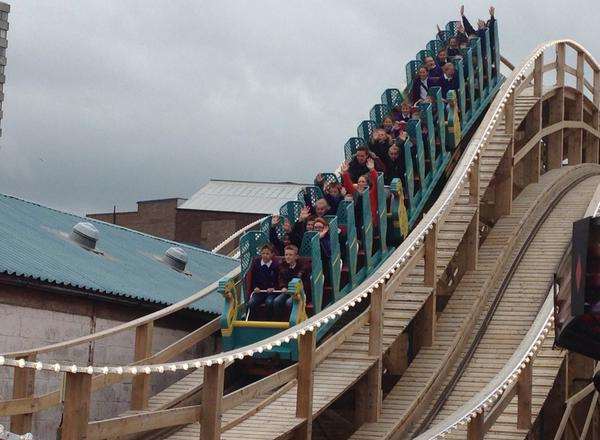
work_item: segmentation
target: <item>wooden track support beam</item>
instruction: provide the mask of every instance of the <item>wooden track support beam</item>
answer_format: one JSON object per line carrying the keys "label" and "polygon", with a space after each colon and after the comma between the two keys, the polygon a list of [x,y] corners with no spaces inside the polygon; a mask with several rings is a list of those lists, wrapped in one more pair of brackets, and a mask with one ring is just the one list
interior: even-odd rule
{"label": "wooden track support beam", "polygon": [[[150,393],[150,375],[144,374],[139,374],[133,377],[132,383],[131,410],[144,410],[148,408],[148,401]],[[136,328],[135,344],[134,361],[139,361],[150,357],[152,353],[153,321]]]}
{"label": "wooden track support beam", "polygon": [[474,206],[479,206],[480,190],[480,156],[474,162],[469,174],[469,203]]}
{"label": "wooden track support beam", "polygon": [[484,431],[484,414],[483,410],[481,413],[476,415],[472,420],[468,422],[467,429],[467,440],[483,440],[485,432]]}
{"label": "wooden track support beam", "polygon": [[383,361],[384,367],[386,368],[387,372],[393,375],[402,375],[408,367],[408,355],[409,339],[407,333],[402,333],[392,344],[384,356]]}
{"label": "wooden track support beam", "polygon": [[517,395],[518,399],[517,410],[517,429],[530,429],[532,424],[532,362],[529,362],[519,376],[517,387]]}
{"label": "wooden track support beam", "polygon": [[[13,385],[13,399],[19,399],[30,398],[34,396],[35,380],[35,371],[37,370],[26,368],[14,368]],[[32,412],[27,414],[23,414],[11,416],[10,421],[10,428],[13,433],[20,434],[24,434],[32,431],[32,424],[33,416]],[[23,358],[26,360],[30,362],[35,362],[36,358],[36,354],[32,354]]]}
{"label": "wooden track support beam", "polygon": [[424,278],[424,282],[425,286],[435,286],[437,276],[436,272],[437,262],[437,224],[434,224],[432,228],[425,238],[425,243]]}
{"label": "wooden track support beam", "polygon": [[538,97],[542,97],[543,87],[543,74],[544,56],[543,51],[538,58],[536,58],[534,66],[533,75],[533,92],[534,96]]}
{"label": "wooden track support beam", "polygon": [[296,407],[296,417],[306,419],[296,431],[296,438],[308,440],[312,438],[313,404],[313,393],[314,385],[313,381],[314,377],[315,359],[316,335],[315,331],[307,331],[304,335],[300,335],[298,342],[299,357],[298,366],[298,377]]}
{"label": "wooden track support beam", "polygon": [[[593,101],[594,105],[591,124],[593,128],[597,130],[600,129],[600,70],[594,70],[593,75]],[[586,147],[586,162],[595,163],[600,163],[600,139],[588,133],[587,134],[589,141]]]}
{"label": "wooden track support beam", "polygon": [[64,392],[64,398],[63,421],[61,432],[61,440],[81,440],[87,438],[87,431],[91,397],[91,382],[92,376],[86,373],[73,373],[67,372],[66,376]]}
{"label": "wooden track support beam", "polygon": [[465,250],[466,262],[466,266],[467,270],[476,270],[477,268],[478,253],[479,243],[479,209],[477,209],[468,227],[465,235],[466,245]]}
{"label": "wooden track support beam", "polygon": [[556,85],[560,87],[564,86],[565,80],[565,61],[566,47],[565,43],[558,43],[556,46]]}
{"label": "wooden track support beam", "polygon": [[220,439],[221,435],[222,409],[222,405],[224,385],[224,378],[225,364],[223,363],[204,367],[204,383],[202,391],[202,407],[200,416],[201,436],[201,440],[213,440]]}
{"label": "wooden track support beam", "polygon": [[366,374],[366,380],[367,390],[365,406],[365,421],[370,422],[376,422],[380,417],[383,398],[382,385],[382,363],[383,341],[383,316],[384,286],[380,285],[379,287],[375,288],[371,296],[369,327],[369,355],[376,358],[376,361]]}
{"label": "wooden track support beam", "polygon": [[[560,130],[547,136],[547,149],[548,153],[547,166],[548,170],[562,167],[564,144],[564,130]],[[564,89],[561,88],[557,90],[555,94],[548,100],[549,110],[549,118],[548,125],[551,125],[564,121]]]}
{"label": "wooden track support beam", "polygon": [[509,215],[512,209],[513,189],[514,165],[514,94],[511,94],[505,106],[505,134],[512,137],[511,141],[502,158],[499,164],[493,181],[494,191],[494,217],[496,219],[504,215]]}

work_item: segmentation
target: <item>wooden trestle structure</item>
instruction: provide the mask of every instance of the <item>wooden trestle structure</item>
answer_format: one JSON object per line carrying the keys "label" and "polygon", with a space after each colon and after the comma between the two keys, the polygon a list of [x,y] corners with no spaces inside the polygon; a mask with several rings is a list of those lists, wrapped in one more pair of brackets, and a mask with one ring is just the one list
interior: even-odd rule
{"label": "wooden trestle structure", "polygon": [[[154,322],[183,308],[217,288],[216,284],[177,304],[131,322],[78,339],[29,350],[2,354],[5,360],[24,359],[22,367],[7,364],[2,368],[15,368],[12,399],[0,402],[0,416],[11,416],[11,431],[28,432],[36,413],[64,403],[62,440],[119,438],[224,439],[312,438],[314,421],[343,396],[353,393],[352,438],[435,438],[442,434],[450,438],[525,438],[545,402],[566,355],[552,349],[551,338],[539,338],[551,332],[546,300],[554,272],[567,269],[562,263],[573,221],[584,216],[591,205],[598,205],[600,177],[600,66],[584,48],[572,40],[557,40],[540,46],[507,77],[440,196],[400,247],[371,276],[338,303],[277,336],[242,349],[189,361],[188,375],[157,395],[150,396],[150,374],[160,374],[153,366],[165,364],[219,330],[217,319],[157,353],[150,352]],[[57,351],[85,345],[122,332],[135,332],[135,358],[124,370],[90,375],[85,366],[57,368],[65,376],[64,389],[41,395],[34,395],[35,362],[52,365]],[[224,393],[226,369],[251,350],[259,350],[285,337],[298,338],[300,362],[234,392]],[[132,378],[131,410],[115,419],[88,421],[92,393]],[[340,316],[367,297],[370,304],[343,328],[316,347],[315,331],[333,312]],[[400,377],[384,397],[382,374]],[[566,51],[575,51],[576,67],[566,64]],[[491,227],[481,236],[481,224]],[[553,50],[551,63],[543,61]],[[544,82],[544,77],[553,77],[553,83]]]}

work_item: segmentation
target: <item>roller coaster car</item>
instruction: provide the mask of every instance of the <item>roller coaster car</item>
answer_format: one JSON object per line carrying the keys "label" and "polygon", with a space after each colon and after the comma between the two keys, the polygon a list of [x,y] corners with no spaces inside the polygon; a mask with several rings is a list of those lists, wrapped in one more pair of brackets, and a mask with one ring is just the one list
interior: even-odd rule
{"label": "roller coaster car", "polygon": [[[251,231],[244,234],[240,240],[241,264],[241,273],[240,278],[225,278],[220,281],[219,292],[224,296],[224,308],[221,317],[221,324],[223,345],[224,351],[251,344],[274,335],[282,330],[295,325],[305,320],[309,314],[318,313],[322,308],[324,281],[321,259],[319,237],[317,233],[310,231],[305,233],[300,250],[300,259],[303,265],[308,269],[306,275],[301,279],[295,278],[288,284],[288,292],[292,298],[292,307],[288,321],[277,321],[269,320],[264,305],[259,307],[254,316],[247,320],[247,310],[246,305],[251,293],[252,274],[250,270],[252,263],[258,256],[261,247],[268,242],[267,235],[261,231]],[[270,352],[259,353],[257,357],[277,357],[288,360],[297,360],[297,347],[294,341],[273,348]],[[307,297],[311,297],[311,303],[307,302]]]}
{"label": "roller coaster car", "polygon": [[556,276],[554,297],[555,305],[556,345],[582,354],[600,361],[600,218],[589,217],[574,223],[573,228],[571,263],[570,270]]}

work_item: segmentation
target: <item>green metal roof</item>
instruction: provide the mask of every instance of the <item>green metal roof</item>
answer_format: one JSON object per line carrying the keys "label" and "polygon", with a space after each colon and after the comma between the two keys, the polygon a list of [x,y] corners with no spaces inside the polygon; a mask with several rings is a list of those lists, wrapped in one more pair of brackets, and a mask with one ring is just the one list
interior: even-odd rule
{"label": "green metal roof", "polygon": [[[146,301],[165,305],[178,302],[221,278],[239,264],[237,260],[214,254],[196,247],[173,242],[107,223],[62,212],[13,197],[0,194],[0,274],[6,274],[72,288],[83,289],[106,295]],[[70,233],[73,226],[82,221],[91,222],[99,230],[99,239],[96,248],[101,254],[84,249],[70,239]],[[183,248],[188,255],[187,274],[176,271],[160,260],[166,249],[175,245]],[[220,314],[222,307],[222,297],[214,292],[192,305],[192,309]]]}

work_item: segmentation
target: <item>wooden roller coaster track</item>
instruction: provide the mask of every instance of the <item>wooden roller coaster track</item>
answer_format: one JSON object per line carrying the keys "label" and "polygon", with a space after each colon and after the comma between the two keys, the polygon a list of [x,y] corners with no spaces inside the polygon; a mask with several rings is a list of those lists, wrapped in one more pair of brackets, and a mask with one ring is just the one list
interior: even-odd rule
{"label": "wooden roller coaster track", "polygon": [[[558,40],[539,46],[526,61],[514,69],[495,98],[437,201],[405,240],[372,275],[341,300],[297,326],[245,348],[187,361],[173,361],[179,354],[218,331],[216,319],[154,355],[149,350],[154,322],[181,309],[217,288],[213,285],[184,301],[134,321],[81,338],[34,349],[1,354],[4,365],[15,369],[12,400],[0,402],[0,416],[10,416],[13,431],[30,429],[33,413],[64,403],[63,439],[97,439],[123,437],[150,431],[172,438],[256,438],[311,437],[313,420],[351,388],[356,396],[355,438],[406,436],[419,418],[419,412],[429,407],[472,342],[493,293],[519,246],[519,236],[528,230],[527,215],[552,201],[566,180],[589,177],[578,185],[581,195],[566,194],[546,220],[549,230],[566,225],[583,214],[595,190],[598,166],[571,167],[583,162],[598,163],[600,139],[598,111],[600,103],[600,67],[584,48],[572,40]],[[522,369],[516,377],[517,384],[531,382],[531,387],[503,388],[506,393],[493,393],[478,405],[470,405],[474,394],[492,377],[504,386],[503,367],[519,351],[529,328],[535,328],[544,292],[524,311],[522,327],[503,345],[498,341],[504,313],[512,311],[510,285],[478,344],[431,423],[437,424],[422,434],[433,438],[468,419],[468,438],[482,438],[484,432],[500,436],[522,430],[507,428],[511,421],[498,408],[517,414],[521,428],[528,414],[530,421],[547,394],[547,385],[558,361],[545,341],[537,353],[546,368]],[[299,363],[239,390],[224,395],[224,371],[231,363],[286,340],[299,339]],[[55,351],[90,343],[128,330],[136,333],[135,359],[130,366],[57,365],[52,356]],[[128,379],[132,379],[132,411],[114,419],[88,422],[89,406],[92,392]],[[368,297],[371,302],[361,314],[316,348],[315,331],[320,325],[344,313]],[[37,397],[31,391],[38,369],[65,374],[65,389]],[[149,397],[149,377],[171,367],[190,374],[156,396]],[[461,279],[439,317],[436,305],[447,284],[447,273]],[[561,244],[550,248],[539,278],[556,269],[558,254],[564,250],[564,239]],[[384,399],[382,388],[382,372],[402,373],[401,380]],[[496,224],[479,249],[479,217],[492,218]],[[408,326],[415,337],[416,356],[409,366],[405,348]],[[536,255],[536,240],[543,241],[545,222],[523,258]],[[564,59],[567,47],[576,51],[577,67],[569,67]],[[530,399],[529,405],[506,402],[511,392]],[[488,349],[488,339],[503,346],[492,360]],[[555,48],[556,60],[544,65],[544,52]],[[544,87],[544,74],[555,72],[556,82]],[[569,87],[564,77],[573,74],[575,87]],[[566,170],[548,171],[562,167],[566,161],[571,166]],[[594,78],[585,78],[586,63]],[[510,281],[518,280],[520,265]],[[460,438],[465,432],[455,431]]]}

